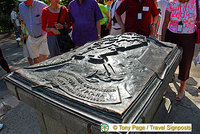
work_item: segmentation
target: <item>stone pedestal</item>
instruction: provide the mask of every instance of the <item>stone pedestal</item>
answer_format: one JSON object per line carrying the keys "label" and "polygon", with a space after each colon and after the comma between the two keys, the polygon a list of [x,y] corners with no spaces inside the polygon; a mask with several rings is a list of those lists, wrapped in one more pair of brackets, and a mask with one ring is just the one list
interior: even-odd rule
{"label": "stone pedestal", "polygon": [[18,70],[5,78],[6,83],[9,90],[12,94],[31,106],[35,109],[40,125],[42,133],[49,134],[53,134],[57,133],[62,134],[100,134],[100,123],[134,123],[151,122],[157,111],[160,104],[162,104],[163,97],[163,93],[168,85],[171,78],[180,61],[182,52],[176,45],[169,43],[164,43],[157,40],[133,33],[127,33],[127,34],[115,36],[108,36],[98,41],[88,43],[82,47],[70,52],[50,59],[44,62]]}

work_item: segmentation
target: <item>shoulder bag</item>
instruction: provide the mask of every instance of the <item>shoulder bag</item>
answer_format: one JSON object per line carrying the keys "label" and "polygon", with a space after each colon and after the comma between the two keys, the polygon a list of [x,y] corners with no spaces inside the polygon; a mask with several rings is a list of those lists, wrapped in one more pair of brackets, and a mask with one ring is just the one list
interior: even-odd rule
{"label": "shoulder bag", "polygon": [[[61,53],[64,53],[69,51],[73,48],[75,48],[75,45],[71,39],[70,35],[69,37],[68,29],[64,29],[66,28],[62,29],[58,29],[61,34],[57,35],[56,34],[58,43]],[[59,16],[58,15],[57,23],[59,23],[61,15],[63,5],[62,7],[61,5],[60,9]]]}

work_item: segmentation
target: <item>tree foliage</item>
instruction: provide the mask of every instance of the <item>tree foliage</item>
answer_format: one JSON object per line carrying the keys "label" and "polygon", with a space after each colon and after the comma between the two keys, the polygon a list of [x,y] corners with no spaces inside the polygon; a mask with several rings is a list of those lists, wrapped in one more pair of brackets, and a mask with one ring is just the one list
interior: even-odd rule
{"label": "tree foliage", "polygon": [[10,18],[10,14],[12,10],[13,6],[17,6],[19,2],[16,0],[1,0],[0,3],[0,32],[9,32],[12,28],[12,26]]}
{"label": "tree foliage", "polygon": [[[69,4],[72,0],[61,0],[60,3],[61,5],[65,5],[67,8]],[[48,0],[41,0],[44,2],[48,4],[50,4],[46,1]]]}

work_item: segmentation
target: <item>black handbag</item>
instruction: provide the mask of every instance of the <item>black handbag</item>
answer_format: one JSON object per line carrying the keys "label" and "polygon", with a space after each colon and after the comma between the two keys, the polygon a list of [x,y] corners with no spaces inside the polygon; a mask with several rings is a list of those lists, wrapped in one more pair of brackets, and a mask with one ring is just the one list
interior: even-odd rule
{"label": "black handbag", "polygon": [[[73,48],[75,48],[75,45],[71,39],[71,37],[69,35],[68,29],[58,29],[61,34],[59,35],[55,35],[57,36],[57,40],[61,53],[64,53],[69,51]],[[57,21],[57,23],[59,23],[62,10],[63,5],[62,7],[61,5],[59,15]]]}

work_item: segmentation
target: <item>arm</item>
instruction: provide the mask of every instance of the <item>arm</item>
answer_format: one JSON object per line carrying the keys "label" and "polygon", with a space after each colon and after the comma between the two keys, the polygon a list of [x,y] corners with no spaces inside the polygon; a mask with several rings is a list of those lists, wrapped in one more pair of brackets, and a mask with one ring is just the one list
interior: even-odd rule
{"label": "arm", "polygon": [[121,34],[125,33],[125,27],[122,20],[121,16],[126,10],[127,12],[128,4],[127,0],[124,0],[115,11],[115,19],[116,19],[118,24],[120,25],[121,29]]}
{"label": "arm", "polygon": [[106,26],[108,30],[109,29],[110,31],[111,25],[111,21],[109,16],[109,12],[107,11],[105,14],[105,15],[108,19],[108,22]]}
{"label": "arm", "polygon": [[158,30],[160,26],[160,22],[161,18],[162,17],[158,16],[158,20],[156,30],[156,34],[155,32],[156,38],[158,38]]}
{"label": "arm", "polygon": [[111,30],[111,25],[112,19],[110,18],[109,17],[108,22],[106,28],[110,30]]}
{"label": "arm", "polygon": [[103,17],[102,13],[96,1],[95,0],[94,7],[95,5],[94,9],[95,7],[94,15],[96,22],[95,20],[97,30],[98,38],[99,39],[101,39],[101,30],[100,21]]}
{"label": "arm", "polygon": [[161,41],[165,41],[165,36],[167,29],[170,19],[170,17],[171,13],[167,10],[166,9],[164,23],[163,22],[162,32]]}
{"label": "arm", "polygon": [[122,21],[121,16],[118,15],[116,11],[115,13],[115,17],[117,21],[118,25],[119,24],[121,28],[121,33],[122,35],[125,31],[125,27]]}
{"label": "arm", "polygon": [[150,35],[151,37],[152,35],[152,38],[155,33],[155,27],[158,20],[158,14],[157,16],[153,16],[153,18],[152,22],[150,26],[150,32],[151,30]]}
{"label": "arm", "polygon": [[155,2],[152,2],[152,7],[151,12],[152,18],[152,22],[150,26],[150,36],[152,36],[152,38],[155,34],[155,27],[157,23],[158,19],[159,11],[157,7],[157,3],[156,0],[153,1]]}
{"label": "arm", "polygon": [[42,12],[41,20],[42,28],[43,31],[49,32],[50,31],[46,29],[47,27],[47,19],[45,18],[47,18],[46,14],[47,14],[45,9],[43,9]]}
{"label": "arm", "polygon": [[108,10],[105,14],[105,15],[109,20],[109,13]]}
{"label": "arm", "polygon": [[114,6],[112,6],[113,2],[110,7],[109,14],[108,22],[106,28],[109,29],[109,34],[111,29],[112,24],[112,20],[111,11],[112,13],[111,9],[113,8],[110,8]]}
{"label": "arm", "polygon": [[65,18],[67,26],[66,24],[65,27],[66,28],[68,28],[72,26],[72,24],[69,13],[68,9],[66,7],[66,14]]}
{"label": "arm", "polygon": [[101,30],[100,21],[99,19],[96,23],[97,30],[98,38],[99,39],[101,39]]}

